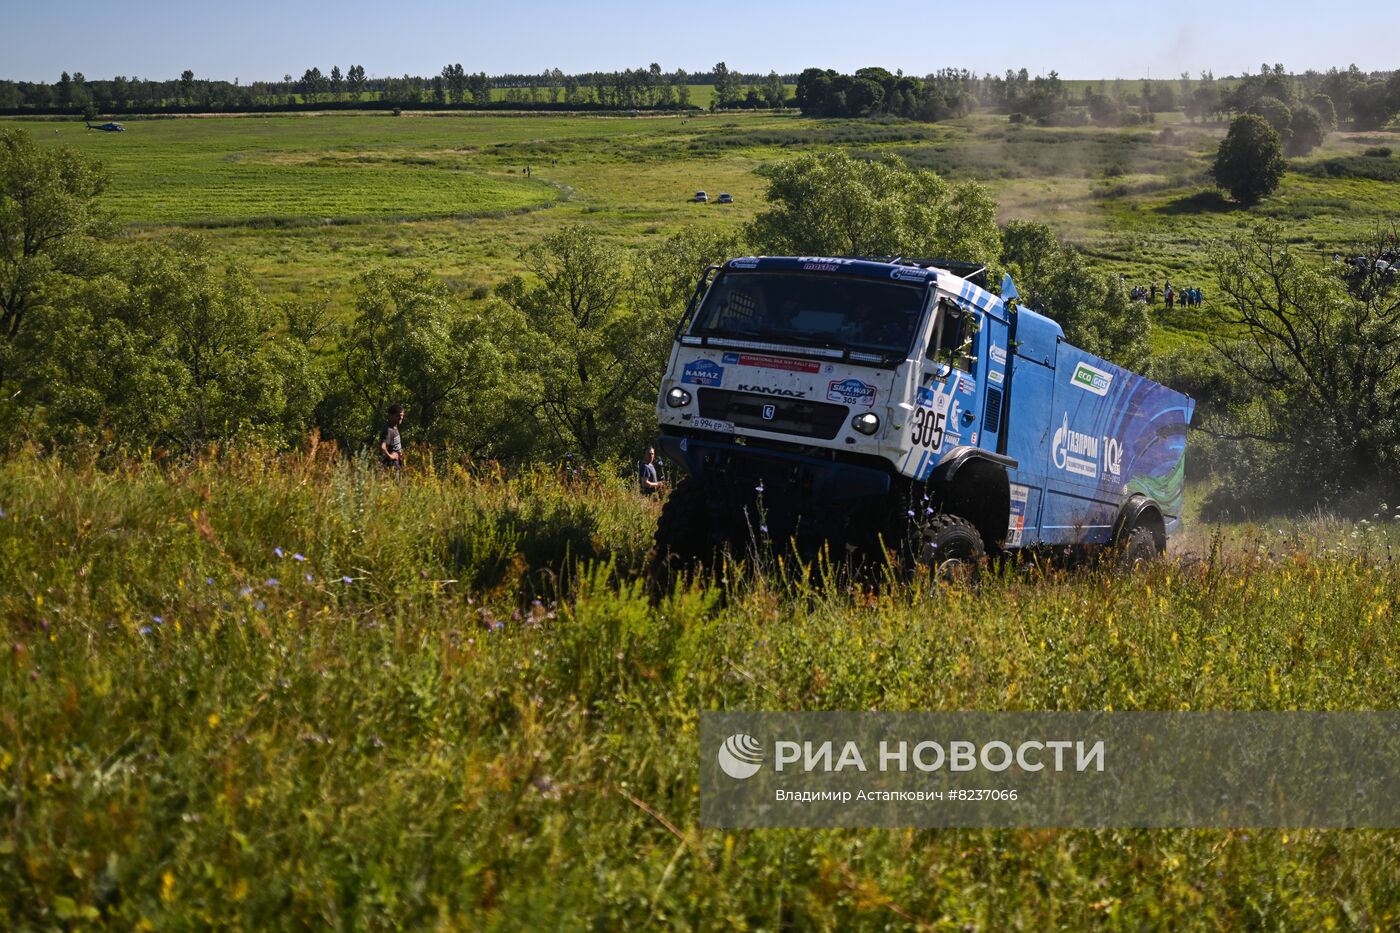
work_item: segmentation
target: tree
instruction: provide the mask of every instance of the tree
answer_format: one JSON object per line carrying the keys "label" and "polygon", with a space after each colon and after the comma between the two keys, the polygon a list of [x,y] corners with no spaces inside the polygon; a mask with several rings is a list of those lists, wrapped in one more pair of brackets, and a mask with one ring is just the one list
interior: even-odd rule
{"label": "tree", "polygon": [[631,274],[622,252],[609,244],[592,227],[574,226],[547,236],[520,254],[536,281],[530,284],[518,276],[503,284],[499,292],[506,305],[518,312],[524,326],[514,339],[523,349],[519,372],[524,391],[517,396],[521,410],[531,415],[538,434],[556,454],[576,452],[590,461],[629,454],[639,425],[645,425],[674,318],[662,318],[654,304],[640,303],[628,307]]}
{"label": "tree", "polygon": [[1000,237],[995,221],[996,205],[986,189],[972,182],[951,186],[933,172],[913,169],[896,156],[876,161],[859,160],[839,151],[804,156],[760,170],[768,182],[766,197],[769,205],[752,223],[746,233],[754,248],[774,255],[909,255],[995,263],[1000,252]]}
{"label": "tree", "polygon": [[1218,186],[1229,191],[1236,200],[1248,206],[1277,189],[1286,167],[1278,135],[1262,117],[1252,114],[1244,114],[1235,118],[1219,148],[1211,172]]}
{"label": "tree", "polygon": [[1269,475],[1250,477],[1253,483],[1262,481],[1278,497],[1274,505],[1302,506],[1322,496],[1343,495],[1359,486],[1393,481],[1400,463],[1400,290],[1378,271],[1363,276],[1315,267],[1286,242],[1282,229],[1267,224],[1232,238],[1212,254],[1224,300],[1218,304],[1223,323],[1237,331],[1239,339],[1219,347],[1225,363],[1249,386],[1248,401],[1208,428],[1236,443],[1264,445]]}
{"label": "tree", "polygon": [[786,98],[786,89],[781,77],[774,71],[768,75],[764,86],[763,93],[765,101],[770,108],[783,108]]}
{"label": "tree", "polygon": [[0,399],[12,393],[6,382],[14,377],[25,355],[30,317],[70,289],[80,280],[95,274],[99,266],[92,238],[108,237],[115,230],[97,202],[110,180],[104,168],[69,147],[41,148],[22,130],[0,129]]}
{"label": "tree", "polygon": [[203,239],[185,237],[158,244],[138,242],[125,245],[107,275],[88,283],[47,315],[32,394],[42,405],[50,434],[60,437],[111,429],[124,445],[163,445],[192,451],[219,437],[258,436],[281,445],[305,424],[310,410],[289,408],[287,392],[303,369],[294,363],[294,349],[276,330],[277,318],[246,270],[219,257]]}
{"label": "tree", "polygon": [[352,65],[348,70],[346,79],[348,92],[354,100],[360,100],[365,87],[365,72],[363,66],[359,65]]}
{"label": "tree", "polygon": [[179,85],[180,89],[180,97],[183,102],[187,104],[193,102],[194,78],[193,70],[187,69],[182,72]]}
{"label": "tree", "polygon": [[738,99],[739,89],[739,83],[737,77],[731,74],[725,62],[719,62],[714,67],[714,92],[713,102],[716,108],[724,108],[730,106]]}
{"label": "tree", "polygon": [[344,79],[341,71],[337,65],[332,67],[329,80],[332,97],[335,100],[340,100]]}
{"label": "tree", "polygon": [[504,382],[503,347],[510,345],[494,328],[518,329],[518,323],[496,316],[494,320],[477,311],[457,308],[425,269],[404,272],[376,271],[362,276],[356,284],[356,315],[342,328],[343,385],[349,398],[345,420],[334,432],[350,440],[368,440],[387,406],[398,400],[409,405],[421,437],[438,442],[450,440],[482,452],[490,451],[500,418],[500,388]]}
{"label": "tree", "polygon": [[1290,130],[1287,140],[1286,151],[1289,156],[1305,156],[1321,145],[1327,134],[1327,130],[1322,117],[1311,106],[1300,104],[1292,111],[1290,122]]}

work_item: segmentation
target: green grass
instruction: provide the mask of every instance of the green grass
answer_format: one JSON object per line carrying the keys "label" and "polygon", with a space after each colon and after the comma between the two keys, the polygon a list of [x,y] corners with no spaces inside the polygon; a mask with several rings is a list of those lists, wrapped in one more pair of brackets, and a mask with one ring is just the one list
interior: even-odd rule
{"label": "green grass", "polygon": [[8,655],[0,666],[0,914],[14,927],[73,925],[266,928],[424,926],[470,929],[678,927],[684,929],[1390,928],[1400,917],[1400,833],[1372,831],[720,831],[699,829],[695,772],[700,709],[1388,709],[1398,704],[1394,531],[1321,522],[1302,529],[1237,528],[1220,549],[1198,530],[1181,557],[1137,578],[1090,573],[990,580],[978,590],[817,591],[764,579],[686,591],[654,608],[635,583],[655,513],[621,481],[566,483],[544,472],[507,481],[454,469],[397,482],[376,471],[301,457],[236,457],[220,463],[99,470],[22,458],[0,466],[0,622]]}

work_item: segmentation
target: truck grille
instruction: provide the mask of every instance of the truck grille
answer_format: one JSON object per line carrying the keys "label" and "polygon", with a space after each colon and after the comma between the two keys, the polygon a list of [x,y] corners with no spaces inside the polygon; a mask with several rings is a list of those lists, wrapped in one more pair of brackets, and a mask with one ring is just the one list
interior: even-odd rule
{"label": "truck grille", "polygon": [[[698,411],[702,417],[733,422],[737,426],[772,432],[784,433],[829,440],[838,435],[848,415],[848,408],[842,405],[803,400],[782,398],[711,388],[702,388],[698,390]],[[772,406],[772,418],[764,418],[764,409]]]}

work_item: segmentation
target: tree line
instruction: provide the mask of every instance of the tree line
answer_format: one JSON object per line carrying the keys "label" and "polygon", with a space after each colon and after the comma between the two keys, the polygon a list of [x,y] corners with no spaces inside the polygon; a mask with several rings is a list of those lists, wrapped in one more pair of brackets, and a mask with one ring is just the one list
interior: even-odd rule
{"label": "tree line", "polygon": [[187,68],[178,79],[157,80],[118,76],[108,79],[89,79],[81,72],[63,72],[55,83],[0,80],[0,113],[100,114],[267,110],[318,106],[351,107],[362,104],[416,108],[437,106],[490,107],[498,104],[557,109],[689,109],[694,86],[713,85],[715,108],[782,107],[787,101],[786,87],[796,76],[742,74],[719,62],[708,72],[664,71],[658,63],[620,70],[567,74],[555,67],[538,74],[490,75],[466,70],[461,63],[446,64],[434,75],[368,76],[363,65],[306,68],[299,77],[287,73],[280,81],[256,81],[249,84],[199,78]]}
{"label": "tree line", "polygon": [[795,102],[806,116],[851,118],[889,116],[932,122],[963,115],[976,109],[1008,114],[1014,122],[1035,122],[1044,125],[1080,125],[1121,126],[1152,122],[1158,113],[1180,111],[1193,121],[1249,112],[1261,114],[1280,133],[1291,154],[1312,150],[1326,133],[1344,122],[1360,130],[1382,126],[1400,113],[1400,72],[1363,73],[1355,67],[1290,74],[1282,64],[1262,65],[1258,73],[1218,80],[1208,70],[1195,77],[1183,72],[1177,80],[1145,80],[1135,84],[1119,79],[1085,83],[1076,95],[1055,71],[1032,77],[1026,69],[1007,70],[1004,75],[978,74],[965,70],[945,69],[920,78],[871,66],[846,75],[827,69],[809,68],[798,75]]}

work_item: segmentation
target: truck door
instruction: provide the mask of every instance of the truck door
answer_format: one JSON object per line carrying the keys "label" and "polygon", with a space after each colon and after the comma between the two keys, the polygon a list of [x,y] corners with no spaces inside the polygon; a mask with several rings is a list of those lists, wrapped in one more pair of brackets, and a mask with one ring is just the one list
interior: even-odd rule
{"label": "truck door", "polygon": [[980,353],[987,337],[980,333],[985,316],[969,303],[946,296],[939,297],[932,333],[920,364],[921,370],[916,407],[911,419],[909,456],[913,459],[912,475],[918,479],[927,479],[944,451],[962,445],[977,445],[981,439],[980,430],[982,391],[977,378]]}

